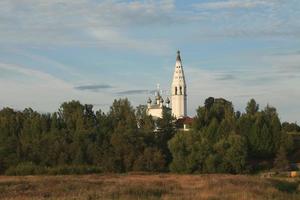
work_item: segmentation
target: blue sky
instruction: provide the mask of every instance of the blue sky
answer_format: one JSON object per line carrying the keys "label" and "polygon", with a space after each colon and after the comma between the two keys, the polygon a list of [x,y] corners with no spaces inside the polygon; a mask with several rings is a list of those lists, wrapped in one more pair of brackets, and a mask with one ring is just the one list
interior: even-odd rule
{"label": "blue sky", "polygon": [[207,0],[199,1],[151,0],[147,1],[95,0],[0,0],[0,107],[9,106],[18,109],[31,107],[42,112],[56,112],[61,102],[75,99],[85,103],[94,104],[96,109],[107,110],[115,98],[128,97],[134,105],[144,104],[151,90],[156,88],[158,82],[167,95],[170,88],[177,50],[180,48],[188,86],[188,114],[194,116],[196,108],[209,96],[223,97],[233,102],[236,109],[243,111],[249,98],[255,98],[262,108],[269,104],[276,107],[282,120],[295,121],[300,122],[300,0]]}

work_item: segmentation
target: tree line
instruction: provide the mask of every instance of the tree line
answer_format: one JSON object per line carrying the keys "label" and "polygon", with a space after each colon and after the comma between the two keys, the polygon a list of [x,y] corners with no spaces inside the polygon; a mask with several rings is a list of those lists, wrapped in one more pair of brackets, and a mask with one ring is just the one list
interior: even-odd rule
{"label": "tree line", "polygon": [[259,110],[259,106],[253,99],[248,102],[245,113],[235,112],[232,103],[222,99],[217,99],[209,97],[203,106],[199,106],[191,130],[187,132],[182,132],[176,129],[175,120],[167,108],[163,112],[163,118],[155,120],[146,114],[146,107],[142,105],[134,108],[127,99],[115,100],[106,114],[102,110],[94,111],[92,105],[84,105],[77,101],[64,102],[55,113],[39,113],[29,108],[22,111],[17,111],[10,108],[3,108],[0,112],[0,172],[13,175],[51,173],[78,173],[111,172],[121,173],[134,171],[193,173],[248,173],[257,170],[257,164],[263,160],[266,164],[261,168],[271,168],[274,164],[283,168],[286,164],[281,161],[286,159],[286,155],[293,150],[293,140],[287,132],[299,130],[296,123],[281,123],[275,108],[267,105],[263,110]]}

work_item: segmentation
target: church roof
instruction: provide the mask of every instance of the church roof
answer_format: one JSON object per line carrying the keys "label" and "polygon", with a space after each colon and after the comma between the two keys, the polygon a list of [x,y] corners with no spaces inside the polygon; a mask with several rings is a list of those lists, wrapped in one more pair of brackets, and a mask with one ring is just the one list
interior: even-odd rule
{"label": "church roof", "polygon": [[182,118],[177,119],[176,123],[179,124],[192,124],[194,120],[193,118],[187,116]]}

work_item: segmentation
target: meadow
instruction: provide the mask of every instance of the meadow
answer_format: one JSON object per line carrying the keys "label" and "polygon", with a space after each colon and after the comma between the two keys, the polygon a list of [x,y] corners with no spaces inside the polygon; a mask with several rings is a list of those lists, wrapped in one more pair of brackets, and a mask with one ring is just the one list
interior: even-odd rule
{"label": "meadow", "polygon": [[257,176],[239,175],[212,174],[208,175],[186,175],[164,174],[153,174],[133,173],[131,174],[114,174],[75,175],[53,176],[0,176],[0,199],[32,200],[43,199],[57,199],[61,200],[74,199],[86,200],[101,199],[122,199],[126,200],[143,199],[153,200],[160,199],[194,199],[237,199],[241,200],[246,199],[275,199],[292,200],[300,199],[300,179],[278,178],[265,178]]}

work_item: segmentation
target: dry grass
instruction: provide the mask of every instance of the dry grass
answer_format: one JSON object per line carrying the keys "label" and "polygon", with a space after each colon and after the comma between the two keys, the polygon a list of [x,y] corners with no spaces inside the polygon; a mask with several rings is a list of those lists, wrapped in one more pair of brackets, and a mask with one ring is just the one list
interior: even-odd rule
{"label": "dry grass", "polygon": [[295,179],[291,180],[283,179],[269,179],[252,176],[236,175],[184,175],[162,174],[153,175],[133,174],[128,175],[85,175],[63,176],[36,176],[14,177],[0,176],[0,199],[18,199],[22,200],[33,199],[82,199],[86,200],[103,199],[125,199],[129,200],[140,199],[147,199],[151,200],[158,199],[189,199],[193,200],[198,199],[225,199],[237,199],[241,200],[246,199],[285,199],[300,199],[300,180]]}

